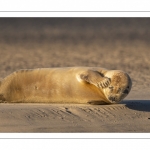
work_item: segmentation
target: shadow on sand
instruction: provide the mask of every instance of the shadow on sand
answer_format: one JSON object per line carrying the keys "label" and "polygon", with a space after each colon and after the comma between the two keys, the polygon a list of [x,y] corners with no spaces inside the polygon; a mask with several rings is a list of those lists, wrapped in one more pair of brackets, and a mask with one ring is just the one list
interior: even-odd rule
{"label": "shadow on sand", "polygon": [[123,104],[127,105],[125,106],[128,107],[130,109],[141,111],[150,112],[150,100],[125,100],[121,103]]}

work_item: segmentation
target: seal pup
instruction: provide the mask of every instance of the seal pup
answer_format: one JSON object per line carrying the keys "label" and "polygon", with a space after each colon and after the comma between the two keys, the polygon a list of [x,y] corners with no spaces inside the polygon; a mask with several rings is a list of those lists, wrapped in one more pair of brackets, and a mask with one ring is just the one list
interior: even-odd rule
{"label": "seal pup", "polygon": [[13,73],[9,75],[0,81],[0,102],[17,103],[79,103],[102,104],[106,104],[118,103],[122,100],[127,96],[131,89],[132,83],[130,78],[128,74],[120,70],[108,70],[104,68],[96,67],[66,67],[64,68],[48,68],[28,69],[20,70]]}

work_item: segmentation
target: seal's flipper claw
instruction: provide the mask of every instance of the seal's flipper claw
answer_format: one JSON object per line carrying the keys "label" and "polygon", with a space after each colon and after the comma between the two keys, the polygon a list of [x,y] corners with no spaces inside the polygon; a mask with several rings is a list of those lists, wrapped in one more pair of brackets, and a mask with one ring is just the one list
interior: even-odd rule
{"label": "seal's flipper claw", "polygon": [[83,81],[94,85],[99,88],[105,88],[109,86],[107,85],[109,85],[111,81],[110,78],[106,77],[97,71],[89,70],[86,72],[81,73],[78,77],[77,77],[79,81]]}

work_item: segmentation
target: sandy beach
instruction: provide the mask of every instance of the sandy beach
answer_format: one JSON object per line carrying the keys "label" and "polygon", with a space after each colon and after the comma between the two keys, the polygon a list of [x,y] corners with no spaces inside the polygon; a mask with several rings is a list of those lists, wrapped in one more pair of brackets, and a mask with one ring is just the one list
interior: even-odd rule
{"label": "sandy beach", "polygon": [[144,133],[150,132],[150,58],[150,41],[149,43],[150,35],[150,18],[0,18],[0,80],[18,69],[30,69],[39,68],[60,67],[83,66],[101,67],[110,69],[116,69],[123,70],[129,74],[132,80],[133,85],[130,93],[120,104],[106,105],[74,104],[31,104],[15,103],[11,104],[5,103],[0,103],[0,132],[3,133],[30,133],[59,133],[82,133],[89,132],[96,133],[107,132],[116,133],[120,132],[127,133],[133,133],[137,132]]}

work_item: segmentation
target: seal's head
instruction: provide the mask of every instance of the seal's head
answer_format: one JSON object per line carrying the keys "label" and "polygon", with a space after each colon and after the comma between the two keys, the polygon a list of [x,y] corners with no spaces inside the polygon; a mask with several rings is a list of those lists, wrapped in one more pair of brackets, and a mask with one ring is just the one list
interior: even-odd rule
{"label": "seal's head", "polygon": [[104,88],[104,93],[107,99],[110,103],[117,103],[124,99],[129,93],[131,89],[132,85],[132,82],[128,74],[122,71],[118,70],[110,70],[112,71],[108,71],[105,75],[107,77],[111,79],[111,81],[108,87],[106,88]]}

